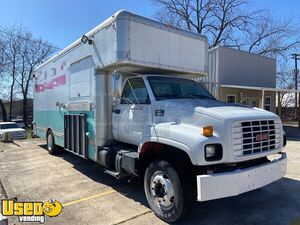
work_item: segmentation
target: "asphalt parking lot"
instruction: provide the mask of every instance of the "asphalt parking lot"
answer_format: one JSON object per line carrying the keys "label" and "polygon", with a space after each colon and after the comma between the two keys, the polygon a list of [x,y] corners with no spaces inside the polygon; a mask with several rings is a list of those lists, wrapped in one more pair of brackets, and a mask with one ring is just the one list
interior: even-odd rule
{"label": "asphalt parking lot", "polygon": [[[59,200],[63,205],[63,211],[58,217],[46,218],[46,224],[152,224],[165,224],[156,217],[149,208],[143,193],[143,185],[137,180],[117,180],[104,173],[102,168],[96,164],[66,152],[53,156],[49,155],[45,149],[44,140],[38,139],[29,139],[7,144],[0,142],[0,177],[3,188],[0,184],[0,197],[16,198],[20,200],[33,200],[46,201],[52,198]],[[300,224],[300,131],[293,127],[288,127],[287,132],[289,136],[289,141],[285,150],[288,154],[288,173],[286,177],[266,187],[239,196],[196,204],[181,224],[207,224],[211,225],[254,224]],[[9,224],[21,224],[16,217],[9,217]]]}

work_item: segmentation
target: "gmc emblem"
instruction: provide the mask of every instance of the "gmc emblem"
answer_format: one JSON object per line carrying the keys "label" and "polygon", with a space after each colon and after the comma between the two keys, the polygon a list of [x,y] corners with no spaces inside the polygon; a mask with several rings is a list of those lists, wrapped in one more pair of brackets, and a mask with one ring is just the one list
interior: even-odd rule
{"label": "gmc emblem", "polygon": [[260,134],[257,134],[255,138],[257,140],[255,141],[260,141],[269,140],[269,138],[270,138],[268,133],[264,133]]}

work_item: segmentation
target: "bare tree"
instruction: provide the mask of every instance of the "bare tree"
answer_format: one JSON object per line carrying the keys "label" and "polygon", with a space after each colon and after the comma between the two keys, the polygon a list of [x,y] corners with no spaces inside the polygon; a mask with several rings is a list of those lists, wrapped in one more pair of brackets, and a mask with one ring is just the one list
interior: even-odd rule
{"label": "bare tree", "polygon": [[294,23],[292,19],[288,19],[276,21],[268,14],[258,21],[252,26],[248,26],[245,32],[244,38],[245,42],[245,47],[249,52],[253,52],[258,54],[267,56],[272,57],[281,57],[286,61],[289,52],[296,49],[300,47],[300,37],[298,33],[298,25]]}
{"label": "bare tree", "polygon": [[180,26],[189,30],[197,32],[208,36],[210,46],[213,47],[221,44],[224,45],[231,45],[237,41],[233,34],[241,32],[249,23],[252,23],[259,18],[263,11],[261,10],[257,11],[245,10],[246,6],[248,5],[247,1],[239,0],[152,0],[158,7],[158,11],[156,14],[156,18],[164,22],[171,23],[174,25]]}
{"label": "bare tree", "polygon": [[272,18],[267,10],[252,10],[249,2],[245,0],[152,0],[157,7],[156,18],[161,21],[182,27],[189,30],[194,31],[207,36],[209,41],[210,47],[221,45],[240,49],[259,54],[273,57],[279,55],[284,57],[287,55],[286,52],[299,47],[300,44],[297,26],[291,20],[277,21]]}
{"label": "bare tree", "polygon": [[9,83],[9,102],[10,106],[9,117],[11,120],[13,113],[13,102],[14,98],[21,98],[23,103],[22,105],[23,109],[23,119],[26,126],[27,124],[27,108],[28,98],[31,94],[32,88],[31,78],[31,74],[35,67],[47,59],[54,51],[55,47],[46,41],[41,39],[37,39],[33,38],[31,33],[23,28],[22,26],[18,27],[14,26],[10,28],[1,28],[1,32],[0,41],[4,44],[0,46],[0,52],[3,53],[3,58],[6,63],[4,68],[1,74],[5,82],[3,83]]}
{"label": "bare tree", "polygon": [[[279,63],[277,67],[276,79],[277,87],[283,89],[294,89],[295,87],[294,78],[293,80],[294,76],[293,72],[289,71],[287,61],[281,60],[283,61]],[[295,112],[292,107],[295,103],[295,98],[293,93],[287,92],[280,92],[279,95],[278,110],[280,110],[280,114],[282,119],[284,120],[288,120],[295,119]]]}
{"label": "bare tree", "polygon": [[6,69],[3,74],[10,76],[10,93],[9,104],[10,108],[9,113],[9,118],[11,121],[13,109],[13,103],[14,91],[16,80],[17,72],[17,67],[18,59],[20,51],[21,41],[18,37],[22,33],[22,29],[13,27],[13,28],[7,30],[7,31],[4,36],[2,33],[1,39],[3,44],[0,49],[6,59],[7,64],[6,65]]}
{"label": "bare tree", "polygon": [[22,103],[23,109],[23,119],[26,126],[27,124],[27,107],[28,97],[30,94],[32,89],[31,75],[35,67],[46,60],[54,51],[54,47],[49,43],[40,39],[34,39],[30,32],[24,32],[21,38],[23,39],[21,48],[20,53],[20,59],[19,66],[20,70],[18,76],[16,77],[16,81],[19,86],[21,91],[23,104]]}
{"label": "bare tree", "polygon": [[[4,47],[4,43],[0,40],[0,79],[2,78],[2,74],[4,70],[5,72],[6,61],[6,57],[4,57],[4,53],[1,49],[5,48]],[[7,113],[5,108],[4,105],[2,98],[4,96],[0,96],[0,106],[2,118],[2,119],[5,123],[7,120]]]}

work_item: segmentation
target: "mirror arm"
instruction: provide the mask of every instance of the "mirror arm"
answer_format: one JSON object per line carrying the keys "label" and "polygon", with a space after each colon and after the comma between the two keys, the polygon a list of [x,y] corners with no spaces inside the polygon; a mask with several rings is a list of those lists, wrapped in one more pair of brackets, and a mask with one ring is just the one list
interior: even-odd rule
{"label": "mirror arm", "polygon": [[[132,91],[138,105],[139,106],[140,106],[139,102],[133,89],[129,78],[128,80],[129,85],[131,89],[131,91]],[[134,104],[133,102],[132,104]]]}

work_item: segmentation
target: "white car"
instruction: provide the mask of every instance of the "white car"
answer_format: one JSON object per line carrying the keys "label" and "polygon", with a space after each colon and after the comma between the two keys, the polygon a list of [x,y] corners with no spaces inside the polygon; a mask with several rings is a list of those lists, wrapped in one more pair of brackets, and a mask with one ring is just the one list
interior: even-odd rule
{"label": "white car", "polygon": [[13,134],[12,135],[13,139],[21,139],[26,138],[26,133],[25,129],[20,128],[15,122],[0,122],[0,139],[2,139],[5,132],[9,132]]}
{"label": "white car", "polygon": [[12,119],[12,122],[15,122],[20,128],[25,129],[26,127],[24,121],[21,119]]}

